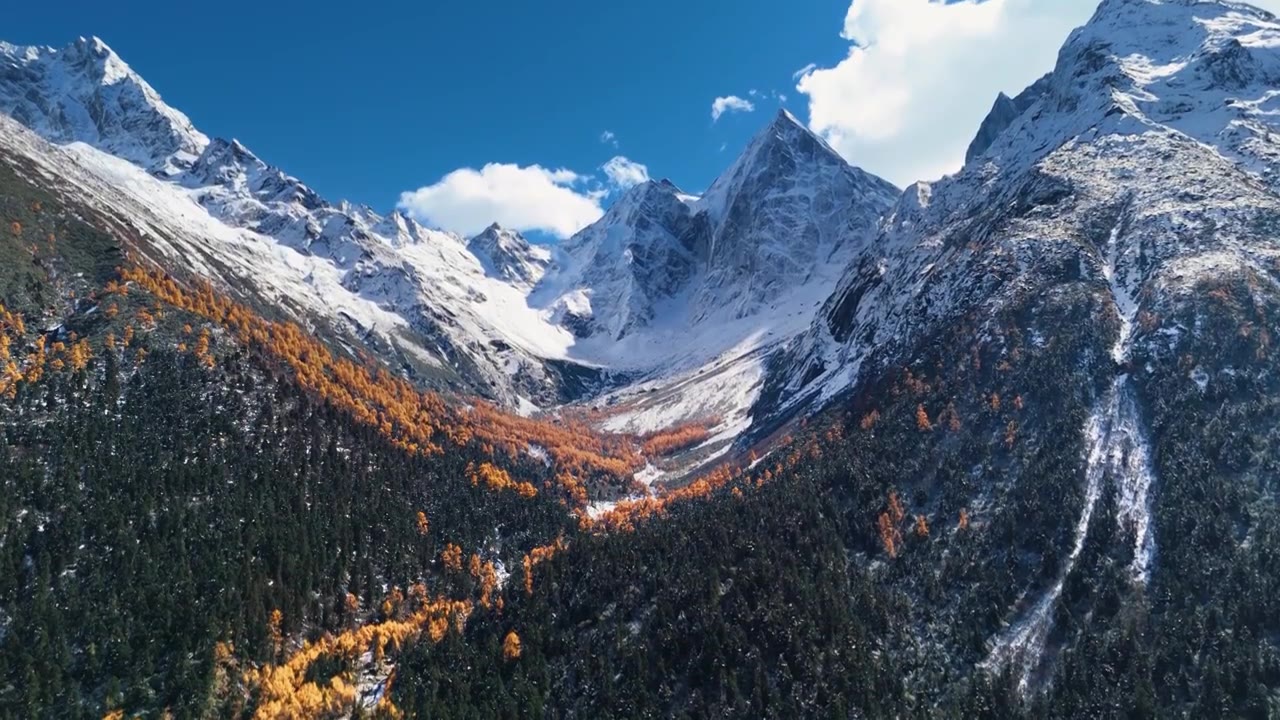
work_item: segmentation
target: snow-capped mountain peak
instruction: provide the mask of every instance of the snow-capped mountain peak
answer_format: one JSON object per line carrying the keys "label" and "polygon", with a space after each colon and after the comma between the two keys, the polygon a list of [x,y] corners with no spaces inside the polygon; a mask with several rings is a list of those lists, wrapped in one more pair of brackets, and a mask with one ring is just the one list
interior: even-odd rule
{"label": "snow-capped mountain peak", "polygon": [[1015,98],[999,99],[971,148],[971,161],[959,172],[902,199],[884,222],[880,235],[855,261],[815,323],[779,365],[777,399],[819,405],[835,393],[868,378],[965,313],[990,317],[1021,301],[1024,291],[1043,297],[1080,278],[1109,295],[1122,326],[1119,358],[1128,357],[1135,317],[1163,294],[1189,287],[1215,273],[1243,272],[1275,261],[1275,243],[1257,234],[1276,210],[1280,168],[1280,24],[1274,16],[1243,3],[1188,0],[1105,0],[1087,24],[1069,35],[1053,71]]}
{"label": "snow-capped mountain peak", "polygon": [[164,103],[159,94],[99,38],[81,38],[62,49],[0,44],[0,110],[57,143],[83,142],[156,172],[169,174],[188,168],[209,143],[208,138],[197,130],[185,115]]}
{"label": "snow-capped mountain peak", "polygon": [[783,109],[751,141],[743,153],[694,205],[701,219],[693,246],[706,259],[708,275],[695,301],[695,317],[709,317],[727,308],[733,318],[752,314],[759,305],[772,302],[797,284],[808,284],[814,273],[835,275],[849,259],[852,245],[868,234],[901,192],[891,184],[847,163],[830,145],[799,122],[795,116]]}
{"label": "snow-capped mountain peak", "polygon": [[520,287],[530,288],[543,278],[551,259],[551,252],[547,248],[534,246],[518,232],[503,227],[495,222],[467,243],[467,247],[482,263],[490,276]]}
{"label": "snow-capped mountain peak", "polygon": [[809,130],[790,112],[784,109],[778,112],[772,121],[755,135],[738,158],[711,186],[698,202],[698,209],[707,211],[715,221],[723,217],[736,197],[751,186],[758,187],[774,181],[778,177],[811,166],[815,168],[853,170],[844,159],[821,138]]}
{"label": "snow-capped mountain peak", "polygon": [[308,210],[315,210],[325,206],[326,202],[301,181],[264,162],[238,141],[214,138],[181,180],[189,186],[219,185],[242,194],[247,194],[263,202],[278,202],[295,203]]}
{"label": "snow-capped mountain peak", "polygon": [[[721,449],[750,422],[743,414],[754,398],[765,352],[805,328],[851,254],[863,245],[897,193],[891,185],[851,166],[789,113],[781,112],[757,134],[735,163],[701,197],[689,194],[667,179],[644,182],[617,198],[600,220],[558,246],[541,246],[496,223],[470,239],[424,227],[402,212],[381,215],[368,207],[327,201],[304,183],[259,157],[237,140],[205,137],[101,41],[85,40],[62,49],[0,45],[0,110],[62,149],[40,145],[7,121],[0,124],[0,139],[79,183],[94,202],[128,205],[171,245],[165,254],[176,266],[294,313],[306,324],[334,329],[349,348],[367,347],[394,367],[525,409],[584,399],[638,377],[653,383],[696,376],[700,368],[733,366],[732,376],[747,381],[717,410],[733,428],[721,442]],[[636,427],[700,417],[698,385],[681,381],[673,409]]]}
{"label": "snow-capped mountain peak", "polygon": [[1015,99],[1017,117],[998,118],[999,131],[974,142],[1002,168],[1028,167],[1070,137],[1119,130],[1130,134],[1150,131],[1175,132],[1216,149],[1275,186],[1280,159],[1280,135],[1276,135],[1276,89],[1280,84],[1280,22],[1269,13],[1243,3],[1188,0],[1104,0],[1087,24],[1073,32],[1061,50],[1055,70]]}

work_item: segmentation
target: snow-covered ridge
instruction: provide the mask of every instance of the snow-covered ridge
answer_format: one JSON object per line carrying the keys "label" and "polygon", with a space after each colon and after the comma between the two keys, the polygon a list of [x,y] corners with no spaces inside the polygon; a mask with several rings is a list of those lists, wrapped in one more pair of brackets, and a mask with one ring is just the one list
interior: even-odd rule
{"label": "snow-covered ridge", "polygon": [[[1087,270],[1126,303],[1121,319],[1132,321],[1142,290],[1166,268],[1194,266],[1176,259],[1210,249],[1186,238],[1216,228],[1211,241],[1243,261],[1253,251],[1250,223],[1274,205],[1280,167],[1280,23],[1269,14],[1240,3],[1183,0],[1105,0],[1088,24],[1071,34],[1053,71],[1017,97],[998,102],[974,143],[972,160],[956,175],[908,190],[887,218],[879,235],[854,262],[811,329],[795,344],[771,381],[792,411],[817,405],[863,378],[868,360],[878,364],[964,309],[982,304],[995,307],[1009,298],[994,294],[998,277],[1023,277],[1021,282],[1004,286],[1008,294],[1035,281],[1035,271],[1062,254],[1085,254]],[[1110,217],[1120,201],[1137,209],[1118,245],[1089,236],[1090,215]],[[1036,207],[1065,203],[1052,218],[1036,214]],[[993,243],[997,251],[977,252],[977,243]],[[1180,273],[1180,283],[1195,279]]]}
{"label": "snow-covered ridge", "polygon": [[[177,250],[165,260],[234,288],[248,289],[293,312],[306,324],[321,320],[397,367],[523,409],[546,408],[618,388],[620,377],[649,388],[671,387],[661,414],[638,410],[613,423],[649,427],[660,417],[675,422],[706,416],[699,374],[731,365],[741,377],[760,377],[766,351],[803,330],[897,192],[891,185],[850,166],[786,112],[778,115],[706,194],[694,197],[665,181],[644,183],[617,200],[601,220],[558,248],[540,247],[496,224],[472,239],[426,228],[405,215],[325,200],[302,181],[271,165],[234,139],[206,138],[102,42],[93,38],[59,49],[0,45],[0,110],[67,153],[54,152],[6,125],[6,139],[64,173],[96,202],[120,196]],[[755,384],[716,409],[733,433],[747,426]]]}
{"label": "snow-covered ridge", "polygon": [[[772,306],[811,306],[829,291],[849,257],[864,242],[899,191],[890,184],[853,167],[784,110],[752,139],[743,153],[699,198],[690,197],[668,181],[649,181],[630,190],[597,223],[571,238],[538,294],[540,302],[557,309],[557,316],[582,337],[606,336],[613,341],[671,328],[721,325],[745,318],[770,318],[760,325],[777,328]],[[787,298],[797,287],[804,290],[804,300],[796,302]]]}
{"label": "snow-covered ridge", "polygon": [[[281,297],[285,306],[324,319],[400,366],[440,370],[457,388],[487,395],[512,406],[554,400],[559,389],[543,368],[544,360],[563,358],[572,336],[546,321],[523,300],[529,289],[493,272],[495,263],[509,262],[469,248],[466,239],[426,228],[397,212],[384,217],[369,208],[328,202],[301,181],[266,163],[237,141],[204,136],[100,40],[80,40],[63,49],[0,45],[0,109],[49,141],[71,148],[81,159],[80,172],[99,173],[98,179],[121,183],[140,205],[171,209],[180,195],[197,205],[193,212],[163,213],[179,235],[200,228],[209,240],[194,256],[208,256],[241,273],[219,279],[235,287],[274,288],[266,294]],[[234,257],[238,243],[217,242],[226,232],[263,246],[262,255],[276,258],[247,268]],[[548,254],[509,234],[500,245],[525,247],[521,272],[527,279]],[[343,290],[313,293],[302,289],[323,279]],[[144,171],[141,177],[121,177],[128,169],[108,159],[117,157]],[[206,274],[211,265],[193,268]],[[172,261],[190,264],[184,255]]]}
{"label": "snow-covered ridge", "polygon": [[163,103],[158,93],[98,38],[81,38],[64,48],[18,46],[0,42],[0,109],[48,139],[57,143],[85,142],[155,172],[173,172],[187,168],[210,142],[206,136],[199,132],[185,115]]}
{"label": "snow-covered ridge", "polygon": [[[1159,429],[1143,421],[1146,409],[1168,399],[1144,396],[1160,366],[1153,358],[1170,358],[1181,334],[1198,332],[1166,321],[1175,309],[1227,278],[1260,276],[1280,259],[1280,184],[1280,103],[1280,25],[1272,16],[1242,4],[1180,0],[1105,0],[1089,24],[1071,34],[1052,73],[1017,98],[1001,98],[974,142],[972,159],[960,172],[936,183],[909,188],[887,217],[878,236],[859,254],[811,327],[782,354],[762,396],[779,400],[773,407],[757,407],[757,419],[780,422],[847,390],[854,396],[885,369],[933,357],[932,347],[954,327],[974,327],[974,347],[1007,349],[1006,337],[1048,337],[1063,327],[1045,319],[1067,308],[1082,313],[1083,346],[1064,357],[1064,381],[1077,392],[1099,383],[1088,419],[1081,428],[1081,502],[1068,510],[1073,527],[1058,548],[1057,575],[1046,584],[1032,579],[1009,614],[1010,624],[993,635],[986,670],[1010,670],[1027,692],[1050,673],[1059,637],[1053,626],[1068,580],[1092,543],[1125,538],[1134,593],[1143,592],[1150,573],[1160,572],[1160,529],[1151,517],[1160,490]],[[1012,472],[983,478],[998,486],[1025,481]],[[1115,503],[1102,524],[1100,500],[1113,488]],[[1040,442],[1029,429],[1026,442]]]}

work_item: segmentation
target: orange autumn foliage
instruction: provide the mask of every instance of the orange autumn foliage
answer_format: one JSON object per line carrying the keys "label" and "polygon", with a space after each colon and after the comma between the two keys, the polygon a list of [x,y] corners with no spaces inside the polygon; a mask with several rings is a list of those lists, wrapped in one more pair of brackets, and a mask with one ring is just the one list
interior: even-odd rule
{"label": "orange autumn foliage", "polygon": [[897,558],[897,546],[900,540],[900,533],[889,518],[889,514],[886,512],[880,515],[877,522],[878,529],[881,540],[886,553],[892,558]]}
{"label": "orange autumn foliage", "polygon": [[[490,610],[494,604],[495,592],[498,588],[498,581],[495,563],[491,561],[486,561],[473,570],[472,574],[480,584],[480,606]],[[478,562],[479,557],[473,554],[472,558]]]}
{"label": "orange autumn foliage", "polygon": [[268,622],[268,636],[275,653],[279,654],[283,641],[283,635],[282,628],[283,614],[278,608],[272,610]]}
{"label": "orange autumn foliage", "polygon": [[926,518],[922,515],[917,515],[916,517],[914,529],[916,536],[920,538],[928,538],[930,533]]}
{"label": "orange autumn foliage", "polygon": [[211,369],[215,366],[215,361],[211,352],[210,345],[211,337],[208,328],[203,328],[197,341],[195,350],[195,354],[200,363],[205,367]]}
{"label": "orange autumn foliage", "polygon": [[[725,464],[717,467],[686,486],[674,489],[664,489],[658,496],[620,501],[616,506],[593,519],[585,516],[580,516],[580,524],[584,530],[599,532],[631,532],[642,522],[665,514],[668,507],[673,504],[711,496],[716,492],[744,479],[743,468]],[[788,469],[792,469],[821,456],[821,450],[816,440],[812,439],[802,445],[794,444],[788,435],[781,444],[790,446],[790,450],[772,467],[763,469],[757,476],[754,483],[757,487]],[[832,427],[822,435],[830,441],[835,441],[842,437],[840,427]]]}
{"label": "orange autumn foliage", "polygon": [[939,416],[938,422],[945,427],[952,433],[958,432],[962,427],[958,412],[955,407],[954,402],[950,402]]}
{"label": "orange autumn foliage", "polygon": [[478,466],[470,464],[467,469],[467,475],[472,485],[476,486],[483,484],[490,489],[497,491],[514,491],[522,497],[530,498],[537,495],[537,490],[532,484],[523,481],[519,482],[513,480],[508,472],[488,462],[483,462]]}
{"label": "orange autumn foliage", "polygon": [[518,659],[521,655],[521,642],[519,637],[513,630],[506,635],[503,645],[503,656],[505,660],[510,661]]}
{"label": "orange autumn foliage", "polygon": [[284,663],[249,671],[246,679],[260,691],[259,703],[253,718],[259,720],[274,720],[280,718],[334,717],[351,714],[355,709],[357,695],[353,677],[336,675],[326,685],[307,680],[308,671],[314,663],[323,658],[338,657],[353,661],[372,647],[377,653],[388,649],[396,650],[426,634],[432,643],[439,643],[453,626],[459,633],[473,609],[470,601],[453,601],[439,598],[434,601],[425,602],[406,620],[390,620],[373,624],[305,644]]}
{"label": "orange autumn foliage", "polygon": [[462,568],[462,548],[455,544],[449,542],[441,553],[441,559],[446,569],[452,572],[461,572]]}
{"label": "orange autumn foliage", "polygon": [[648,435],[643,439],[642,454],[651,457],[665,457],[690,448],[702,443],[711,437],[710,428],[714,427],[720,423],[719,418],[711,418],[704,421],[684,424]]}
{"label": "orange autumn foliage", "polygon": [[[334,355],[326,346],[290,322],[267,322],[245,307],[221,296],[205,283],[190,290],[161,272],[135,267],[120,270],[121,277],[169,305],[204,318],[226,329],[242,343],[256,346],[284,364],[304,387],[353,415],[358,421],[373,427],[403,449],[420,454],[438,454],[448,444],[461,447],[474,443],[512,458],[534,444],[546,449],[560,474],[579,479],[601,474],[626,479],[645,464],[626,437],[597,434],[583,423],[541,421],[507,413],[484,401],[472,400],[469,407],[453,406],[435,393],[420,391],[406,380],[393,376],[384,369]],[[528,489],[516,483],[516,491],[528,495]],[[132,338],[132,327],[126,329],[126,345]],[[127,286],[116,285],[116,292],[127,292]],[[203,362],[212,363],[212,358],[202,353]]]}
{"label": "orange autumn foliage", "polygon": [[1004,441],[1007,448],[1012,449],[1017,442],[1018,434],[1018,426],[1016,422],[1011,420],[1007,424]]}
{"label": "orange autumn foliage", "polygon": [[73,345],[69,353],[68,360],[69,365],[73,371],[82,371],[87,365],[92,356],[92,349],[87,340],[81,340]]}
{"label": "orange autumn foliage", "polygon": [[887,554],[892,558],[896,558],[898,554],[898,549],[902,541],[900,526],[906,514],[897,492],[891,492],[888,499],[888,509],[877,518],[877,527],[882,544]]}
{"label": "orange autumn foliage", "polygon": [[931,432],[933,427],[928,414],[923,404],[919,404],[916,413],[916,420],[917,428],[922,432]]}
{"label": "orange autumn foliage", "polygon": [[889,509],[892,519],[895,524],[900,524],[905,517],[905,511],[897,492],[891,492],[889,496]]}
{"label": "orange autumn foliage", "polygon": [[523,557],[524,583],[526,594],[531,595],[533,590],[533,570],[536,565],[550,559],[563,550],[567,549],[568,545],[563,537],[558,537],[556,542],[550,545],[536,547]]}

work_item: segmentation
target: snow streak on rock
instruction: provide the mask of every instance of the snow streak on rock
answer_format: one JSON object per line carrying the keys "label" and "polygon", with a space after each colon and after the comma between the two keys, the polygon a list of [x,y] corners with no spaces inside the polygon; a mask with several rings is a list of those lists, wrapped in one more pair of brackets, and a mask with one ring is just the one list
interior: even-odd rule
{"label": "snow streak on rock", "polygon": [[1134,536],[1134,557],[1131,564],[1131,571],[1136,582],[1146,584],[1155,551],[1155,542],[1151,527],[1151,489],[1156,481],[1148,437],[1140,415],[1136,396],[1128,376],[1121,376],[1111,392],[1116,396],[1114,414],[1103,447],[1105,451],[1105,469],[1118,485],[1118,506],[1117,519],[1122,531],[1131,531]]}
{"label": "snow streak on rock", "polygon": [[1084,506],[1075,526],[1072,549],[1052,587],[1031,609],[1023,619],[1011,626],[1005,634],[996,640],[989,656],[983,665],[989,672],[1001,672],[1009,667],[1015,667],[1019,690],[1025,694],[1029,689],[1032,677],[1040,665],[1052,625],[1052,615],[1067,580],[1084,548],[1090,523],[1102,490],[1109,452],[1109,437],[1117,415],[1121,386],[1127,384],[1127,378],[1120,377],[1091,415],[1085,427],[1086,441],[1088,445]]}
{"label": "snow streak on rock", "polygon": [[[1072,548],[1054,585],[1019,622],[996,640],[985,665],[988,670],[998,672],[1014,666],[1020,692],[1026,694],[1043,659],[1053,621],[1053,614],[1064,587],[1086,544],[1090,524],[1107,479],[1116,484],[1117,509],[1116,518],[1121,533],[1131,532],[1134,538],[1133,557],[1130,568],[1134,582],[1145,586],[1156,549],[1151,527],[1150,494],[1155,478],[1149,443],[1130,376],[1120,373],[1094,409],[1084,428],[1086,447],[1085,491],[1084,504],[1075,527]],[[1133,345],[1136,320],[1140,309],[1137,298],[1142,280],[1133,265],[1125,263],[1127,247],[1122,242],[1122,224],[1118,223],[1110,233],[1104,252],[1102,271],[1120,321],[1119,331],[1110,353],[1117,366],[1129,361]]]}
{"label": "snow streak on rock", "polygon": [[1122,258],[1123,248],[1120,243],[1121,225],[1117,224],[1111,231],[1105,253],[1103,273],[1109,285],[1120,321],[1120,331],[1112,350],[1112,357],[1119,364],[1127,360],[1138,310],[1138,305],[1134,293],[1129,284],[1130,278],[1122,272],[1118,273],[1118,268],[1123,272]]}
{"label": "snow streak on rock", "polygon": [[[1150,491],[1155,480],[1148,440],[1139,413],[1137,400],[1129,375],[1117,377],[1092,413],[1085,427],[1086,459],[1084,504],[1074,530],[1072,548],[1053,586],[1028,612],[1026,616],[995,641],[984,666],[989,672],[1000,672],[1009,667],[1014,667],[1020,692],[1027,694],[1037,670],[1041,667],[1053,621],[1053,614],[1066,582],[1084,549],[1090,525],[1105,483],[1109,480],[1117,485],[1117,521],[1122,532],[1132,532],[1134,539],[1134,556],[1130,567],[1134,582],[1146,584],[1155,550],[1154,536],[1151,531]],[[1127,354],[1127,345],[1119,350]]]}

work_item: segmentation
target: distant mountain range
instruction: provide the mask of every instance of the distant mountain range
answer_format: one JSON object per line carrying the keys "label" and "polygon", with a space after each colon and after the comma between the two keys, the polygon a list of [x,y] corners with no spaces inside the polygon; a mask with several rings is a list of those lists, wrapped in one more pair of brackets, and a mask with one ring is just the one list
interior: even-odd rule
{"label": "distant mountain range", "polygon": [[[319,345],[278,357],[306,389],[330,388],[317,409],[303,390],[270,386],[272,366],[229,364],[237,382],[207,394],[238,413],[197,427],[254,428],[261,447],[287,443],[286,471],[300,466],[342,489],[352,473],[391,486],[413,471],[451,488],[448,503],[411,483],[475,556],[464,574],[461,549],[403,497],[361,496],[396,508],[386,527],[351,529],[306,499],[287,498],[293,538],[328,537],[344,559],[375,546],[379,561],[325,581],[326,592],[390,593],[387,575],[448,577],[484,605],[467,640],[414,660],[421,712],[453,707],[437,679],[457,657],[482,669],[458,706],[489,717],[494,686],[573,709],[572,718],[643,698],[643,716],[1262,717],[1279,709],[1280,371],[1280,20],[1248,5],[1224,0],[1103,0],[1092,19],[1068,38],[1052,71],[1020,94],[998,96],[957,174],[902,190],[850,164],[788,112],[778,113],[706,192],[691,194],[662,179],[631,187],[598,221],[557,246],[538,245],[496,224],[471,239],[423,226],[406,215],[328,201],[233,140],[207,138],[96,37],[59,49],[0,44],[0,170],[32,195],[58,199],[61,214],[121,242],[76,245],[74,263],[48,259],[16,219],[5,248],[44,275],[0,274],[2,286],[34,298],[32,359],[101,312],[99,292],[127,260],[300,328]],[[284,561],[253,582],[293,589],[294,637],[372,617],[313,597]],[[27,372],[0,365],[0,389],[24,402],[7,426],[40,431],[54,402],[14,390]],[[255,383],[290,398],[281,411],[316,435],[298,438],[247,400]],[[57,513],[29,499],[2,506],[33,539]],[[313,370],[318,347],[385,372]],[[373,385],[395,412],[346,397],[335,378]],[[172,508],[201,508],[204,497],[161,475]],[[164,422],[147,461],[182,468]],[[519,622],[538,673],[516,678]],[[86,444],[39,436],[13,457]],[[370,452],[350,474],[323,474],[384,441],[395,460]],[[547,422],[536,433],[480,400]],[[366,677],[400,677],[371,656],[359,661]],[[545,561],[553,591],[533,590],[533,566]],[[6,549],[16,576],[39,553]],[[432,412],[448,407],[460,428],[430,425]],[[479,437],[475,428],[510,422],[507,437]],[[173,341],[189,352],[203,337],[190,327]],[[268,600],[254,596],[254,629],[266,623]],[[528,587],[504,584],[520,561]],[[483,508],[483,527],[471,527],[470,501]],[[46,284],[78,279],[52,300]],[[534,504],[507,512],[512,492]],[[7,211],[41,205],[23,194]],[[118,511],[143,526],[144,511]]]}

